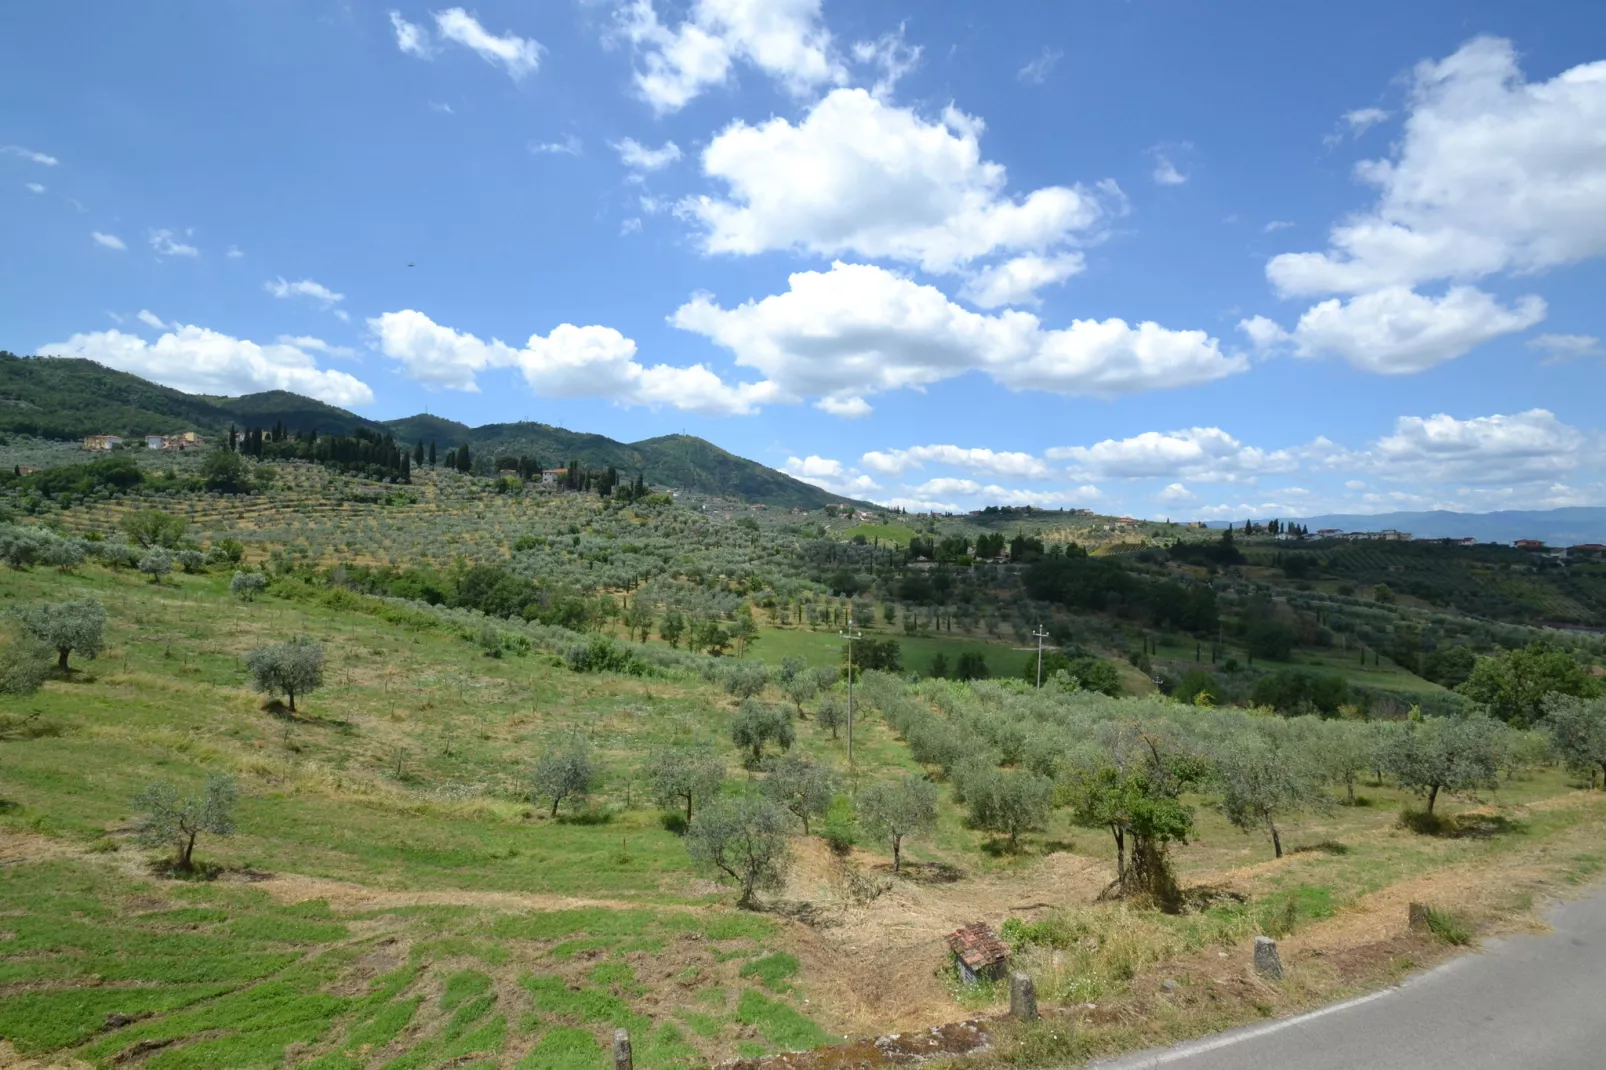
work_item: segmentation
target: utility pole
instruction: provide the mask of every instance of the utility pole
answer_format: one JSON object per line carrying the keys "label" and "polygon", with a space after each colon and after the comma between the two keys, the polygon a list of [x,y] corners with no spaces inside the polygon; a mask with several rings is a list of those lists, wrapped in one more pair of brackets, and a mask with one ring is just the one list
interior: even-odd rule
{"label": "utility pole", "polygon": [[1044,640],[1049,637],[1040,624],[1038,630],[1031,634],[1037,639],[1037,663],[1036,686],[1040,690],[1042,681],[1043,647]]}
{"label": "utility pole", "polygon": [[853,642],[863,638],[862,633],[855,633],[850,611],[845,631],[839,631],[839,636],[846,640],[848,645],[848,701],[847,724],[847,758],[850,769],[853,763],[854,718],[853,685],[854,673]]}

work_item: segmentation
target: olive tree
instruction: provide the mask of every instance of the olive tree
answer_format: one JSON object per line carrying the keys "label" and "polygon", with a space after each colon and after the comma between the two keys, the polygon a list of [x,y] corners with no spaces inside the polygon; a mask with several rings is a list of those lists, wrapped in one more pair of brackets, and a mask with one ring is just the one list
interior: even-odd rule
{"label": "olive tree", "polygon": [[1054,784],[1049,778],[1024,770],[1006,770],[991,767],[975,772],[965,778],[962,786],[970,811],[971,822],[974,827],[1003,834],[1008,837],[1011,849],[1016,848],[1019,833],[1040,826],[1047,817],[1054,795]]}
{"label": "olive tree", "polygon": [[1167,855],[1171,843],[1187,843],[1193,831],[1193,812],[1182,800],[1183,793],[1195,786],[1204,773],[1204,762],[1171,739],[1162,726],[1146,725],[1108,731],[1100,744],[1078,754],[1067,779],[1075,819],[1080,825],[1108,828],[1116,846],[1116,878],[1111,887],[1119,895],[1151,899],[1163,907],[1172,908],[1180,897]]}
{"label": "olive tree", "polygon": [[806,672],[799,672],[782,679],[781,687],[788,700],[794,703],[799,718],[807,717],[802,704],[813,699],[819,692],[819,685],[813,674]]}
{"label": "olive tree", "polygon": [[695,863],[737,882],[742,890],[737,906],[750,909],[756,906],[755,891],[781,888],[791,860],[788,839],[789,814],[762,795],[719,799],[702,809],[691,822],[686,837],[687,850]]}
{"label": "olive tree", "polygon": [[789,750],[796,738],[789,712],[783,708],[761,703],[754,699],[745,699],[731,723],[731,737],[734,744],[749,755],[748,762],[755,766],[762,761],[764,747],[772,742],[783,751]]}
{"label": "olive tree", "polygon": [[768,682],[768,674],[762,662],[740,662],[730,665],[724,676],[724,686],[726,691],[738,700],[747,700],[761,693]]}
{"label": "olive tree", "polygon": [[132,542],[145,549],[160,547],[171,550],[176,548],[182,540],[187,528],[187,520],[156,509],[148,509],[125,513],[119,522],[119,527]]}
{"label": "olive tree", "polygon": [[1383,741],[1377,726],[1366,722],[1344,720],[1323,723],[1318,739],[1312,741],[1311,755],[1331,781],[1344,786],[1346,805],[1356,805],[1355,786],[1361,774],[1378,763]]}
{"label": "olive tree", "polygon": [[809,833],[810,817],[824,813],[836,790],[835,777],[830,769],[796,754],[789,754],[765,760],[763,767],[768,774],[763,784],[764,794],[792,813],[801,822],[805,836]]}
{"label": "olive tree", "polygon": [[162,577],[171,572],[173,565],[173,556],[167,549],[157,546],[149,549],[141,557],[137,566],[139,571],[150,576],[152,583],[160,583]]}
{"label": "olive tree", "polygon": [[572,799],[575,805],[589,793],[599,774],[585,739],[577,738],[566,746],[549,750],[536,761],[531,774],[532,800],[549,799],[551,803],[550,816],[556,817],[560,804],[566,799]]}
{"label": "olive tree", "polygon": [[665,809],[684,807],[686,821],[691,822],[695,806],[703,806],[718,795],[724,782],[726,770],[724,762],[713,749],[705,747],[685,748],[664,747],[657,750],[650,756],[643,770],[655,802]]}
{"label": "olive tree", "polygon": [[838,730],[846,725],[847,717],[847,708],[845,702],[837,695],[829,692],[821,697],[816,713],[816,724],[821,728],[829,729],[833,740],[838,738]]}
{"label": "olive tree", "polygon": [[1221,809],[1231,824],[1246,832],[1259,828],[1268,831],[1274,848],[1274,857],[1282,858],[1283,850],[1277,819],[1321,802],[1316,776],[1301,754],[1291,748],[1279,748],[1252,731],[1229,741],[1215,757],[1215,771],[1222,793]]}
{"label": "olive tree", "polygon": [[1546,718],[1557,753],[1569,767],[1588,772],[1592,783],[1597,769],[1603,773],[1602,789],[1606,791],[1606,698],[1585,699],[1562,695],[1553,695],[1546,701]]}
{"label": "olive tree", "polygon": [[182,871],[191,871],[193,850],[198,837],[203,833],[226,836],[234,832],[233,809],[237,800],[237,791],[234,778],[222,775],[209,776],[200,795],[182,796],[176,788],[165,782],[153,782],[134,797],[134,806],[143,812],[135,827],[136,839],[143,845],[151,847],[171,847],[176,851],[175,868]]}
{"label": "olive tree", "polygon": [[57,568],[60,572],[70,572],[83,563],[87,555],[87,545],[84,540],[77,538],[65,538],[57,537],[46,541],[42,547],[41,562]]}
{"label": "olive tree", "polygon": [[57,668],[64,672],[70,671],[69,656],[74,653],[93,659],[101,653],[104,647],[105,612],[101,604],[93,598],[59,603],[45,603],[23,608],[16,613],[24,630],[38,640],[57,651]]}
{"label": "olive tree", "polygon": [[273,644],[254,649],[247,656],[247,666],[257,690],[271,696],[281,692],[286,695],[289,712],[296,712],[296,696],[315,690],[323,684],[324,646],[306,637],[300,637],[287,643]]}
{"label": "olive tree", "polygon": [[1383,760],[1384,767],[1395,776],[1401,787],[1426,797],[1426,813],[1432,816],[1439,793],[1469,794],[1496,786],[1503,749],[1503,725],[1483,714],[1463,717],[1431,717],[1409,723],[1395,735]]}
{"label": "olive tree", "polygon": [[244,601],[254,601],[256,595],[266,588],[267,580],[261,572],[247,572],[241,571],[235,573],[230,582],[230,593]]}
{"label": "olive tree", "polygon": [[936,826],[938,791],[937,786],[923,777],[907,775],[897,780],[877,782],[866,789],[859,798],[859,813],[864,822],[878,837],[891,845],[894,862],[894,874],[901,872],[901,846],[906,837],[927,832]]}

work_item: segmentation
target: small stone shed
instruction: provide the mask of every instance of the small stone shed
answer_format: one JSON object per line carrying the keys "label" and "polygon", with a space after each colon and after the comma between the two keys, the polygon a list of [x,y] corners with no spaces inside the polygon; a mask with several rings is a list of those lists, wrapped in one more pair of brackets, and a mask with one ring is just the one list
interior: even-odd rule
{"label": "small stone shed", "polygon": [[1004,977],[1008,969],[1009,952],[996,931],[984,922],[976,922],[948,934],[947,940],[956,962],[962,980],[969,985],[981,980],[998,980]]}

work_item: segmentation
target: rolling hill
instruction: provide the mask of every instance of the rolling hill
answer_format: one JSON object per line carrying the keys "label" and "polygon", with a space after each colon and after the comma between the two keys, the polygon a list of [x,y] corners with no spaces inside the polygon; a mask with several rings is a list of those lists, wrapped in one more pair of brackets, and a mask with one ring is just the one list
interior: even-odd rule
{"label": "rolling hill", "polygon": [[192,430],[222,434],[231,427],[268,426],[280,421],[294,431],[316,430],[319,434],[348,433],[358,427],[391,433],[401,442],[434,441],[440,451],[467,443],[475,454],[514,454],[534,456],[546,467],[558,467],[576,458],[588,467],[613,466],[630,475],[642,473],[652,485],[736,498],[775,507],[816,509],[828,504],[864,504],[834,495],[693,436],[671,435],[631,443],[531,422],[472,426],[425,414],[381,422],[287,391],[271,391],[230,398],[188,394],[84,359],[23,357],[0,351],[0,431],[71,440],[97,432],[131,436]]}
{"label": "rolling hill", "polygon": [[[1328,528],[1350,531],[1375,531],[1391,529],[1409,532],[1417,538],[1473,538],[1481,542],[1509,543],[1519,539],[1536,539],[1554,546],[1564,546],[1588,543],[1606,543],[1606,507],[1567,507],[1548,510],[1513,510],[1484,513],[1463,513],[1445,510],[1372,514],[1338,514],[1286,519],[1305,525],[1312,531]],[[1226,527],[1226,521],[1210,523],[1212,527]]]}

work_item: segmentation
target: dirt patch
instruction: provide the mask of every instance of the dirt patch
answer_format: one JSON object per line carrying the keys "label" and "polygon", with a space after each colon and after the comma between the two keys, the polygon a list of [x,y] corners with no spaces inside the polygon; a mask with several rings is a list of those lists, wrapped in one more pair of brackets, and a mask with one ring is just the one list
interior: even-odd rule
{"label": "dirt patch", "polygon": [[791,1053],[754,1059],[741,1059],[720,1064],[715,1070],[873,1070],[886,1067],[917,1065],[935,1059],[944,1059],[986,1051],[990,1042],[987,1019],[972,1019],[905,1033],[896,1033],[806,1052]]}
{"label": "dirt patch", "polygon": [[8,1041],[0,1040],[0,1067],[4,1067],[8,1070],[91,1070],[91,1064],[70,1057],[60,1056],[51,1056],[47,1062],[21,1055]]}
{"label": "dirt patch", "polygon": [[77,857],[83,853],[81,848],[69,842],[35,833],[12,829],[0,828],[0,865],[38,862],[69,857]]}

